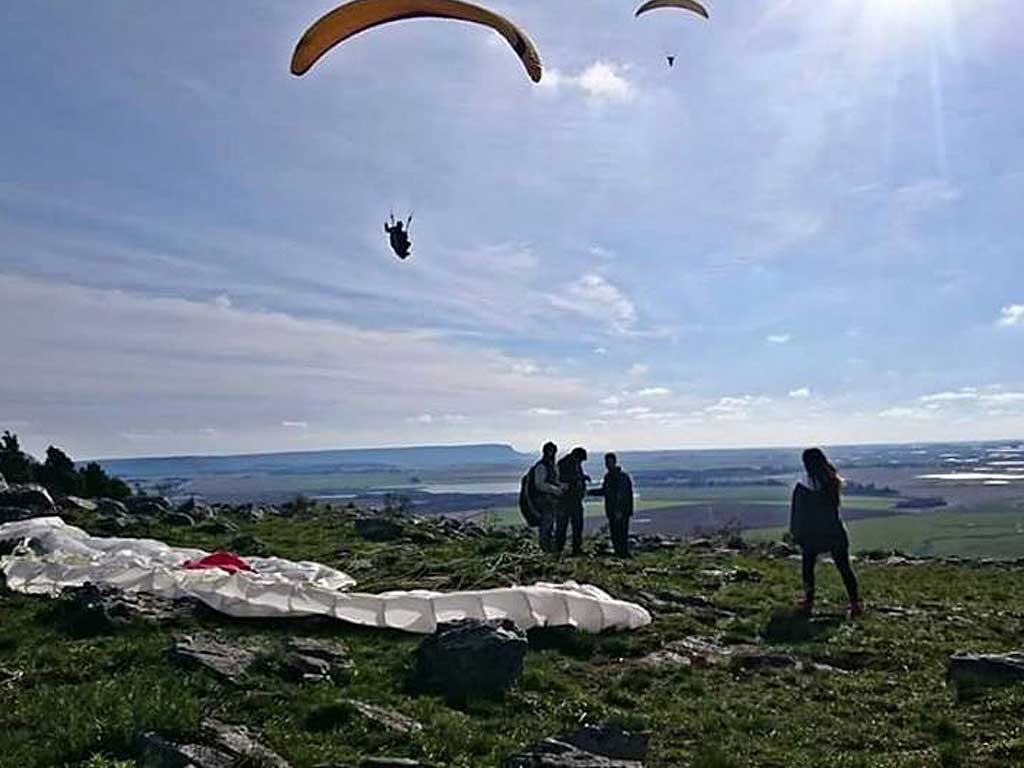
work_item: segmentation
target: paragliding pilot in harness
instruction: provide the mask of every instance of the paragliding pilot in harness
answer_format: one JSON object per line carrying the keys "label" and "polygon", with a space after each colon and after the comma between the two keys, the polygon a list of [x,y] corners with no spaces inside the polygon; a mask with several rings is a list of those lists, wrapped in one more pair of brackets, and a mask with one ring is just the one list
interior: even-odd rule
{"label": "paragliding pilot in harness", "polygon": [[411,213],[404,225],[401,220],[396,220],[393,212],[390,216],[390,220],[385,222],[384,229],[389,236],[390,246],[398,257],[403,260],[409,256],[411,251],[411,242],[408,235],[412,220]]}

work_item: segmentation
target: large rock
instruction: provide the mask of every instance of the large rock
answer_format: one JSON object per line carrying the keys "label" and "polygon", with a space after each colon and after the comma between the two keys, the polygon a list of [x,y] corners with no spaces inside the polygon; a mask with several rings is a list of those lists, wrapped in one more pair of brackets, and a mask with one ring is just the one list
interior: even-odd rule
{"label": "large rock", "polygon": [[242,766],[258,766],[262,768],[290,768],[289,763],[262,743],[249,729],[243,726],[229,725],[213,719],[203,721],[202,743],[178,743],[171,741],[156,733],[146,733],[139,737],[136,746],[138,768],[238,768]]}
{"label": "large rock", "polygon": [[162,520],[165,524],[176,527],[191,527],[195,526],[195,520],[188,514],[177,512],[172,512],[165,515]]}
{"label": "large rock", "polygon": [[972,654],[960,653],[950,656],[947,674],[947,681],[958,694],[968,694],[987,688],[1018,684],[1024,682],[1024,651],[1004,654]]}
{"label": "large rock", "polygon": [[278,671],[285,677],[294,681],[312,681],[325,680],[340,684],[348,682],[353,674],[354,666],[349,656],[347,647],[340,641],[323,640],[300,638],[290,638],[285,641],[283,652],[278,665]]}
{"label": "large rock", "polygon": [[648,749],[649,734],[634,734],[614,728],[604,728],[586,727],[581,730],[546,739],[505,760],[505,768],[642,768]]}
{"label": "large rock", "polygon": [[48,513],[54,511],[55,505],[53,500],[46,488],[37,484],[23,484],[10,486],[0,492],[0,507],[5,507],[27,509],[39,513]]}
{"label": "large rock", "polygon": [[416,650],[413,684],[417,689],[440,694],[450,701],[461,701],[471,697],[492,697],[500,695],[518,681],[522,673],[523,661],[528,645],[526,635],[509,620],[482,621],[475,618],[440,624],[435,634],[424,639]]}
{"label": "large rock", "polygon": [[176,512],[188,515],[195,520],[206,520],[215,516],[215,512],[212,507],[192,497],[178,506]]}
{"label": "large rock", "polygon": [[133,496],[126,499],[125,504],[129,513],[136,516],[148,517],[159,516],[169,511],[171,508],[170,502],[164,497],[160,496]]}
{"label": "large rock", "polygon": [[123,503],[115,499],[107,498],[101,498],[96,500],[97,510],[101,515],[120,516],[126,516],[128,513],[128,507]]}
{"label": "large rock", "polygon": [[171,659],[182,666],[207,669],[223,680],[238,685],[243,684],[250,669],[258,657],[258,649],[243,646],[235,642],[228,642],[222,637],[206,634],[179,635],[174,641],[169,653]]}
{"label": "large rock", "polygon": [[95,500],[78,497],[69,495],[61,497],[58,501],[59,506],[64,510],[71,512],[96,512],[99,506]]}
{"label": "large rock", "polygon": [[53,607],[53,617],[65,626],[71,635],[82,637],[108,633],[137,619],[154,624],[164,624],[182,621],[195,616],[196,602],[191,600],[169,600],[145,593],[129,593],[110,586],[97,586],[87,582],[84,586],[64,588]]}
{"label": "large rock", "polygon": [[39,516],[39,512],[37,511],[21,507],[5,506],[0,506],[0,524],[28,519]]}
{"label": "large rock", "polygon": [[401,523],[391,518],[385,517],[364,517],[355,520],[355,531],[361,537],[370,541],[382,542],[393,541],[403,537],[403,527]]}

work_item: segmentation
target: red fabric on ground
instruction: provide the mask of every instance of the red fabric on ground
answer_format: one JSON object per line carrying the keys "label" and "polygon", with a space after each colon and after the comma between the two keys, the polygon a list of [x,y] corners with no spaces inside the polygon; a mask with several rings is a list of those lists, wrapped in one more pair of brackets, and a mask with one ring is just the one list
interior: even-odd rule
{"label": "red fabric on ground", "polygon": [[245,572],[254,572],[253,568],[244,560],[235,554],[224,551],[218,551],[199,559],[186,561],[184,565],[185,569],[204,569],[219,568],[230,573]]}

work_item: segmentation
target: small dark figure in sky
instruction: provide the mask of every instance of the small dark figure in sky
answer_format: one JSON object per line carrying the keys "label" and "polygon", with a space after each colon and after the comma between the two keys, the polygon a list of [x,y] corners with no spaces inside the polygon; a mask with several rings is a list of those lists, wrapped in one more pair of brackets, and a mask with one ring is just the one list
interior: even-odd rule
{"label": "small dark figure in sky", "polygon": [[674,67],[675,58],[677,57],[673,56],[667,56],[667,59],[669,67],[672,68]]}
{"label": "small dark figure in sky", "polygon": [[411,214],[403,226],[402,220],[396,220],[392,213],[389,221],[385,222],[384,228],[389,237],[391,247],[397,256],[403,260],[409,256],[411,251],[411,242],[408,235],[412,220]]}

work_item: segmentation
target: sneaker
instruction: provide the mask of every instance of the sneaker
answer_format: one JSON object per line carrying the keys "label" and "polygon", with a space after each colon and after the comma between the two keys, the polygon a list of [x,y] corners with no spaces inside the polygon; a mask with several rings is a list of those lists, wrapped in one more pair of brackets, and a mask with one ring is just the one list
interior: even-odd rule
{"label": "sneaker", "polygon": [[813,598],[806,597],[797,602],[796,610],[799,615],[809,616],[813,613],[814,602]]}
{"label": "sneaker", "polygon": [[850,618],[861,618],[864,614],[864,607],[862,602],[858,600],[859,601],[852,601],[849,606],[848,614]]}

